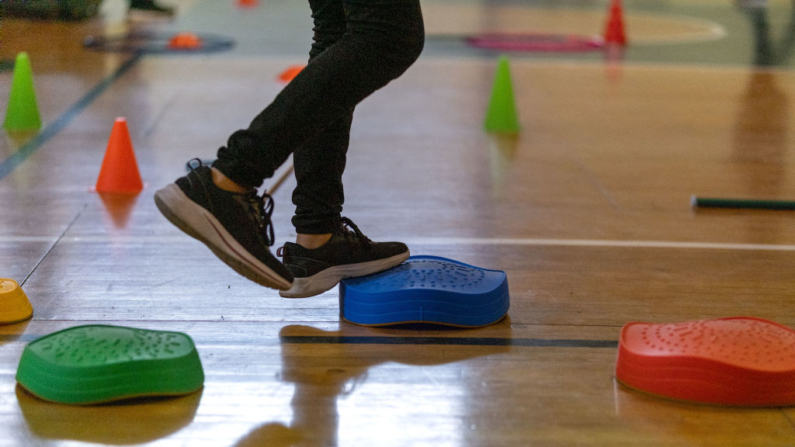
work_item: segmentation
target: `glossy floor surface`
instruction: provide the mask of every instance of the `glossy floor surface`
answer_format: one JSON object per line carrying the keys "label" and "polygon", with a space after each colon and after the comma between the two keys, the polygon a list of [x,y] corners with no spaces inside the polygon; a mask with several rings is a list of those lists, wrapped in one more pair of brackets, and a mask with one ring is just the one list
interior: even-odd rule
{"label": "glossy floor surface", "polygon": [[[153,191],[181,176],[190,157],[212,158],[231,132],[243,126],[284,87],[276,78],[288,67],[305,62],[312,28],[307,4],[293,0],[267,0],[245,10],[230,0],[181,1],[174,22],[113,23],[114,4],[105,5],[105,20],[65,23],[3,18],[0,51],[0,98],[8,98],[14,55],[23,50],[30,55],[44,128],[34,135],[5,134],[0,144],[0,277],[18,280],[35,308],[33,320],[0,328],[0,446],[154,445],[217,446],[640,446],[790,446],[795,444],[795,410],[711,407],[663,400],[625,388],[613,380],[620,327],[631,321],[673,322],[749,314],[795,327],[795,215],[787,211],[692,210],[690,196],[795,200],[793,110],[795,75],[791,70],[792,4],[770,0],[765,9],[715,0],[624,1],[630,45],[625,52],[509,53],[522,133],[516,138],[485,134],[482,125],[499,52],[469,47],[465,37],[491,32],[601,33],[608,5],[606,1],[423,1],[429,38],[421,59],[402,77],[364,101],[357,110],[347,168],[345,212],[374,240],[396,239],[408,242],[413,254],[435,255],[508,272],[512,305],[507,318],[488,328],[465,330],[434,327],[364,328],[340,320],[337,289],[309,299],[286,299],[235,274],[201,245],[170,225],[154,208]],[[15,372],[25,344],[59,329],[94,323],[186,332],[195,340],[207,377],[202,391],[188,396],[81,408],[44,402],[16,386]],[[100,52],[83,49],[83,38],[131,29],[167,34],[185,30],[235,38],[233,50],[201,54]],[[126,117],[146,189],[133,197],[91,194],[115,117]],[[290,224],[292,176],[274,194],[277,245],[296,237]]]}

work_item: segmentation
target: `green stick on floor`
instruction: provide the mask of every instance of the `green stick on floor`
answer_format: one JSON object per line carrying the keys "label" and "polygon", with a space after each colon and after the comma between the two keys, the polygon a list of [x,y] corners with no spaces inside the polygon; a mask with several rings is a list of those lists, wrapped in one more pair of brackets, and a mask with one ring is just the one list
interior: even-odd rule
{"label": "green stick on floor", "polygon": [[744,209],[782,210],[795,210],[795,201],[769,200],[740,199],[726,198],[707,198],[692,196],[691,203],[692,207],[707,208],[721,208]]}

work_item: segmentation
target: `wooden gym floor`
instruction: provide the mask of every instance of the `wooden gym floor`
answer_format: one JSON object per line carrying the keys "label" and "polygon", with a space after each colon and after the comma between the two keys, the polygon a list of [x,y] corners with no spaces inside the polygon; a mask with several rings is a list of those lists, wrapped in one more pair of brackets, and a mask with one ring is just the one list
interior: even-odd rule
{"label": "wooden gym floor", "polygon": [[[288,300],[233,273],[202,245],[174,229],[154,208],[153,191],[183,175],[188,158],[211,158],[230,132],[244,126],[283,87],[275,78],[289,66],[305,62],[311,26],[305,1],[262,0],[257,8],[240,10],[232,0],[181,1],[175,22],[117,23],[112,5],[106,5],[106,19],[75,23],[34,22],[2,18],[0,98],[8,98],[13,57],[21,50],[30,54],[44,127],[38,135],[5,135],[0,144],[0,276],[19,281],[36,310],[32,321],[0,327],[0,446],[152,445],[219,446],[337,445],[342,446],[790,446],[795,444],[795,410],[721,408],[662,400],[621,387],[613,378],[620,327],[631,321],[672,322],[742,315],[762,317],[795,327],[795,227],[791,212],[692,210],[690,195],[795,200],[793,111],[795,80],[790,61],[791,3],[769,0],[766,31],[728,0],[625,0],[624,8],[631,45],[624,53],[510,54],[515,92],[523,130],[517,139],[484,134],[482,124],[498,53],[467,47],[464,36],[490,31],[600,34],[607,1],[424,1],[429,38],[422,58],[401,78],[363,102],[357,110],[346,177],[346,213],[374,240],[403,239],[415,254],[438,255],[508,272],[512,302],[508,319],[477,331],[422,327],[371,329],[340,322],[336,289],[310,299]],[[25,344],[61,328],[97,323],[186,332],[195,340],[207,376],[203,391],[187,397],[74,408],[40,401],[17,387],[14,377]],[[81,43],[87,35],[122,32],[132,27],[164,32],[190,31],[234,37],[238,43],[232,51],[197,55],[108,53],[85,50]],[[126,116],[146,189],[130,199],[89,193],[97,177],[113,119]],[[291,239],[291,177],[275,192],[277,245]],[[769,41],[773,57],[759,58],[758,40]]]}

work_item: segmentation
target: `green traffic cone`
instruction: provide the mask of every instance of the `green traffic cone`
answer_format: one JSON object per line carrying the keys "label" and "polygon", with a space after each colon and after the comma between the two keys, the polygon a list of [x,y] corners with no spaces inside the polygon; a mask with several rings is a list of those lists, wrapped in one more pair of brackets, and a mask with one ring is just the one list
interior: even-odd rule
{"label": "green traffic cone", "polygon": [[514,98],[510,72],[509,60],[507,56],[500,56],[495,76],[490,102],[485,121],[485,128],[486,132],[515,134],[520,132],[520,127]]}
{"label": "green traffic cone", "polygon": [[16,58],[12,82],[6,115],[3,128],[9,131],[28,131],[39,130],[41,127],[41,121],[35,95],[31,65],[27,53],[21,51]]}

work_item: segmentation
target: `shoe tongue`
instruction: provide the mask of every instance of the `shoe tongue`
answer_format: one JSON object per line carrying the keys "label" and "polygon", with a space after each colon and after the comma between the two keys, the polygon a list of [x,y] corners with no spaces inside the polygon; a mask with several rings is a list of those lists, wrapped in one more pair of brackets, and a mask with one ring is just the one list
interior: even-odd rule
{"label": "shoe tongue", "polygon": [[355,234],[354,230],[349,227],[343,223],[338,228],[335,233],[341,236],[344,236],[348,234]]}
{"label": "shoe tongue", "polygon": [[343,218],[340,222],[340,226],[338,231],[342,232],[343,233],[356,233],[356,229],[355,224],[351,221],[345,218]]}
{"label": "shoe tongue", "polygon": [[337,234],[344,238],[350,238],[356,240],[361,243],[370,243],[369,239],[361,233],[355,225],[355,224],[351,226],[352,222],[348,223],[343,221],[337,231]]}

